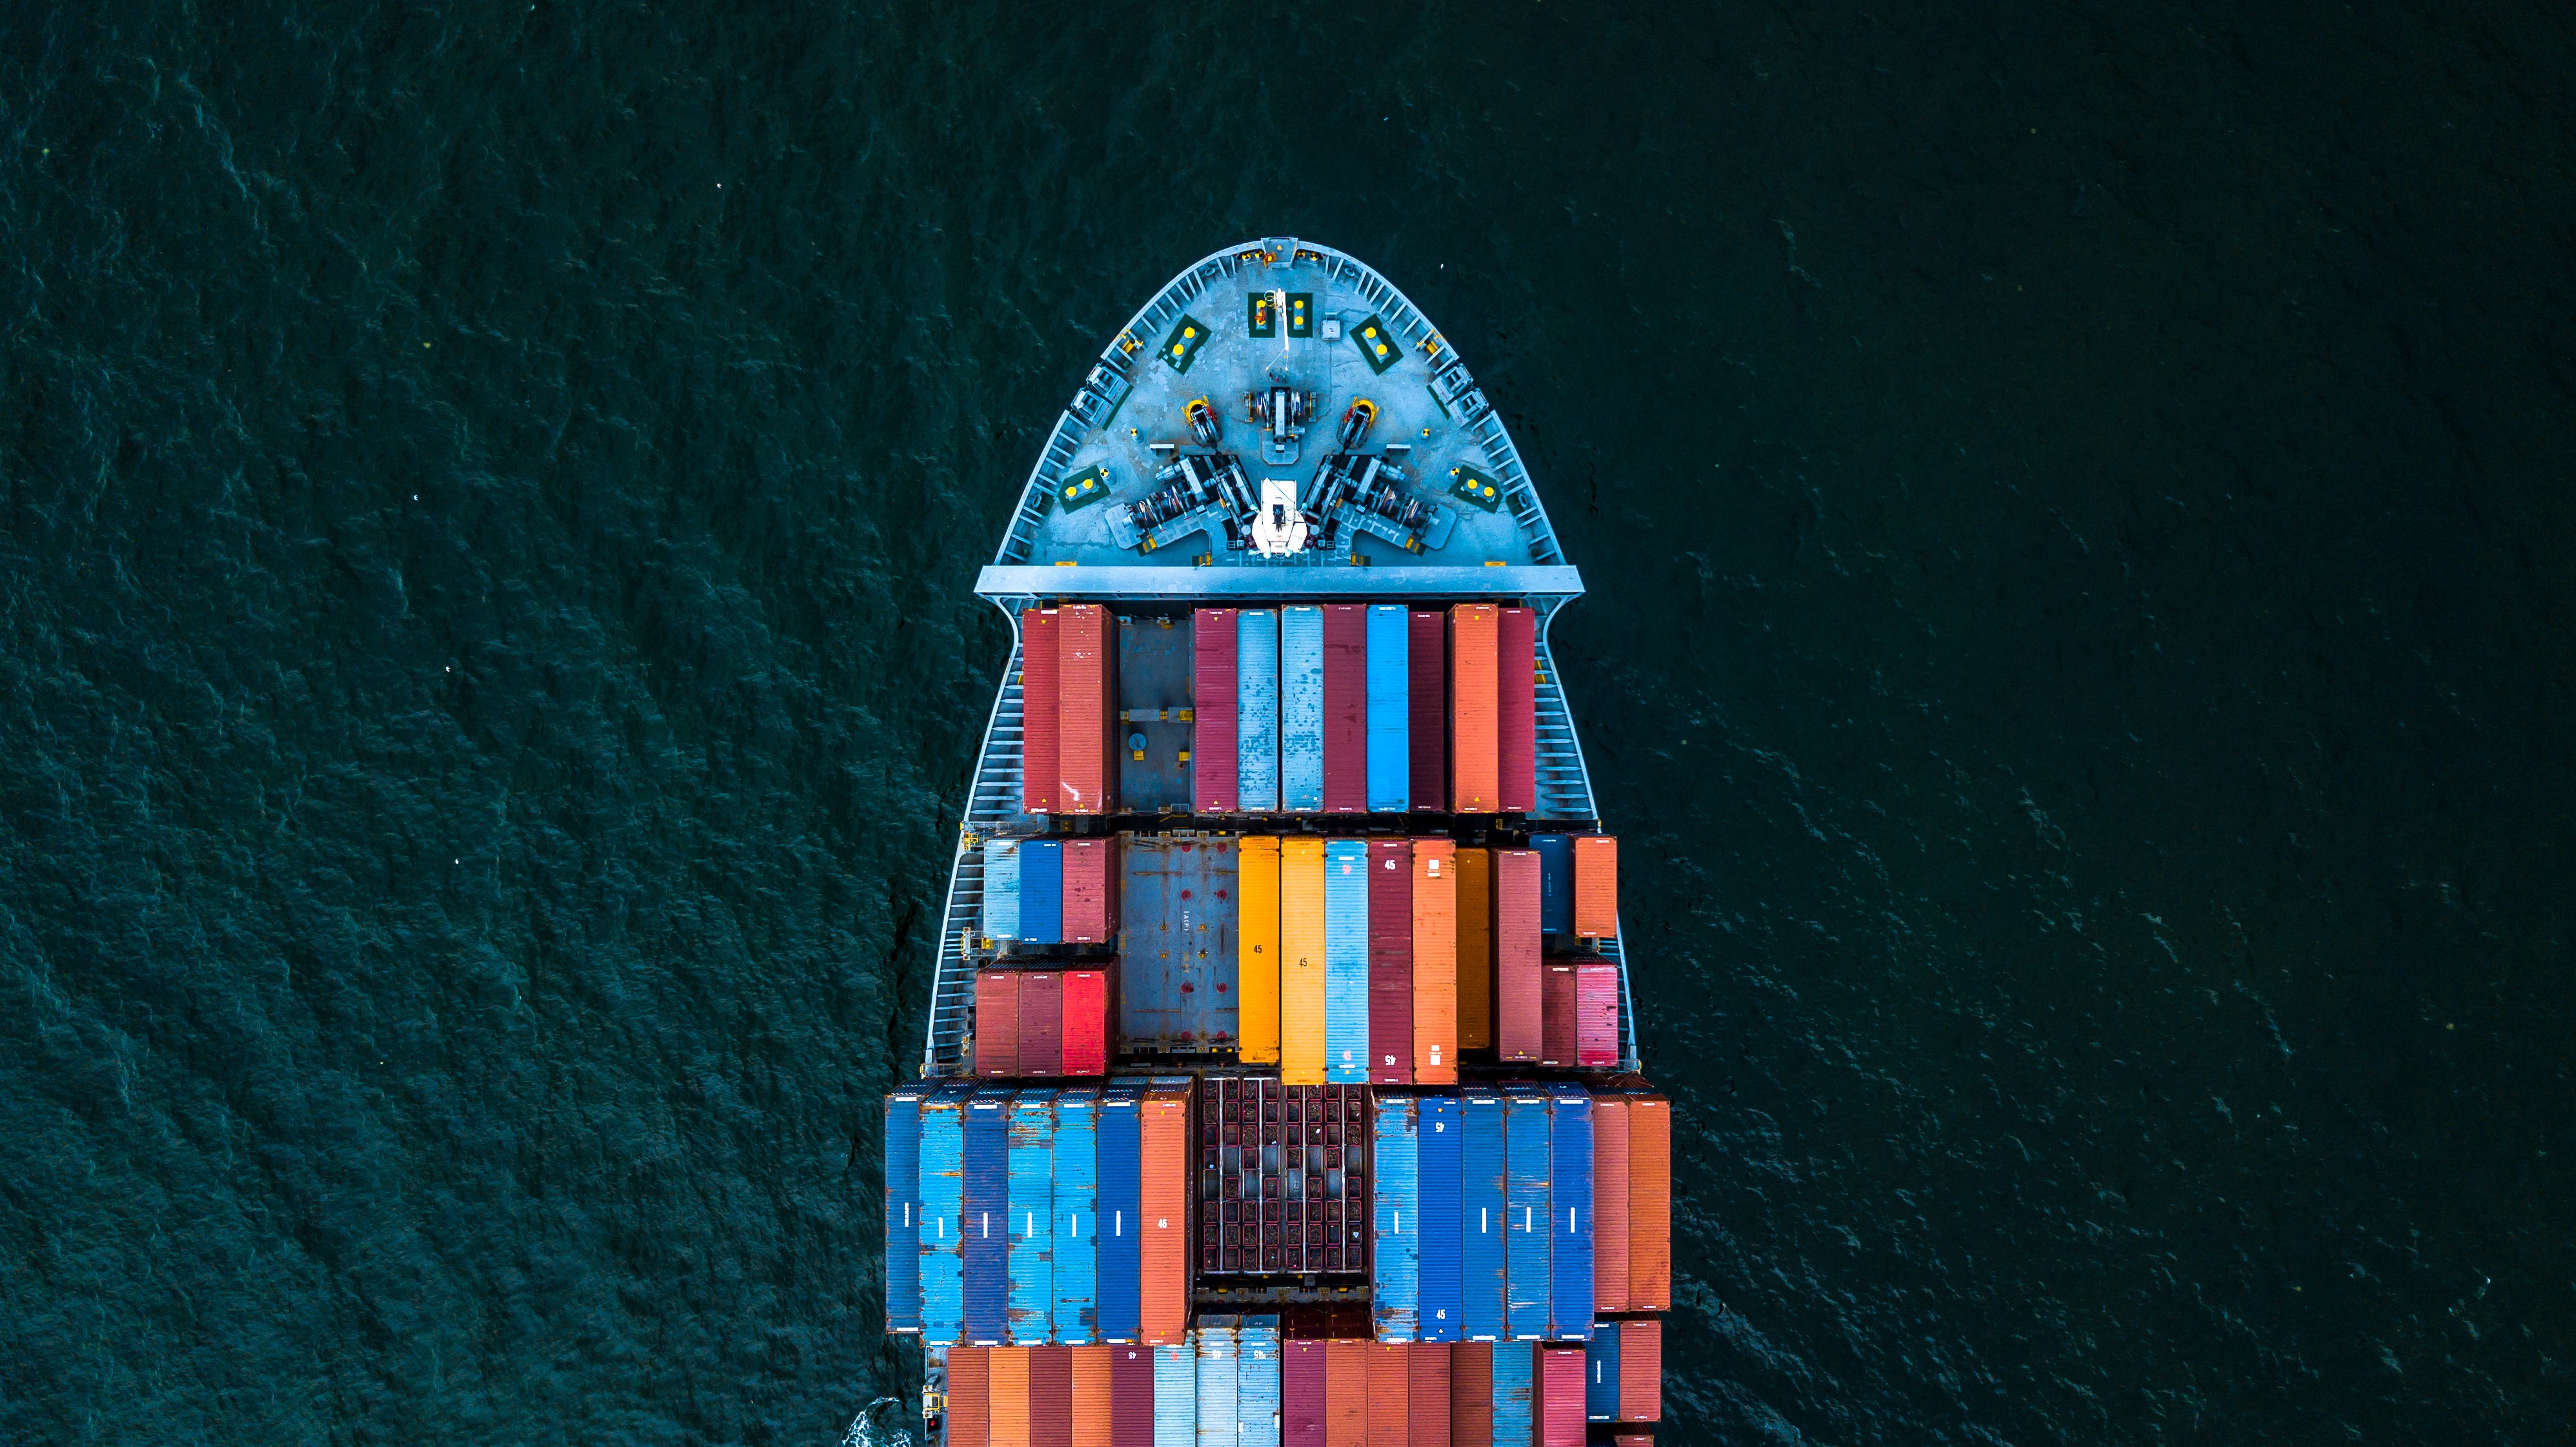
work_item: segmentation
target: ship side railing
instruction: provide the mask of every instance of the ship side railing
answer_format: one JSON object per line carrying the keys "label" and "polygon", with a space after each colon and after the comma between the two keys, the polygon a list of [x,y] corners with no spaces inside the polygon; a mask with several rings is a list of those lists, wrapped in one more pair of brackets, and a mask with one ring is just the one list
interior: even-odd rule
{"label": "ship side railing", "polygon": [[984,843],[1020,813],[1016,805],[1025,763],[1021,647],[1015,638],[985,735],[957,842],[938,952],[922,1069],[924,1076],[955,1076],[967,1071],[966,1039],[974,985],[975,956],[972,941],[979,935],[983,902]]}

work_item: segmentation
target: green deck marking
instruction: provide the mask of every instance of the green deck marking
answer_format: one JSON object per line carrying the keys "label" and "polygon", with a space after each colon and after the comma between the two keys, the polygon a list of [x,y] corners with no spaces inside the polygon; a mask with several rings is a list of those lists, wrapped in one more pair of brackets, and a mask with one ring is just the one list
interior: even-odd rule
{"label": "green deck marking", "polygon": [[1315,334],[1315,320],[1312,294],[1305,292],[1292,292],[1287,294],[1289,337],[1294,338],[1312,338]]}
{"label": "green deck marking", "polygon": [[1375,374],[1383,374],[1401,358],[1399,342],[1389,333],[1380,317],[1373,314],[1351,331],[1352,339]]}
{"label": "green deck marking", "polygon": [[1246,294],[1248,335],[1254,338],[1274,338],[1277,334],[1277,319],[1273,294],[1266,292],[1254,292]]}
{"label": "green deck marking", "polygon": [[1185,375],[1209,336],[1207,328],[1193,317],[1185,313],[1174,324],[1165,341],[1158,345],[1158,356],[1177,373]]}
{"label": "green deck marking", "polygon": [[1489,513],[1497,512],[1502,500],[1501,483],[1474,467],[1462,466],[1452,470],[1453,482],[1450,489],[1451,494]]}
{"label": "green deck marking", "polygon": [[1094,465],[1072,475],[1057,485],[1055,495],[1068,513],[1107,498],[1111,493],[1105,467]]}

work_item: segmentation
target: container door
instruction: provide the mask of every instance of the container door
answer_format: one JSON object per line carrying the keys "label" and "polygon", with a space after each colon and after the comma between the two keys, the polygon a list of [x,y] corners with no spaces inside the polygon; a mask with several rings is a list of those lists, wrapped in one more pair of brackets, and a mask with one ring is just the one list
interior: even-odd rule
{"label": "container door", "polygon": [[1280,735],[1281,808],[1289,812],[1318,812],[1324,807],[1324,664],[1323,609],[1302,605],[1280,609],[1281,730]]}
{"label": "container door", "polygon": [[1280,809],[1280,735],[1279,614],[1273,610],[1244,610],[1237,619],[1237,775],[1240,809],[1246,812],[1271,812]]}

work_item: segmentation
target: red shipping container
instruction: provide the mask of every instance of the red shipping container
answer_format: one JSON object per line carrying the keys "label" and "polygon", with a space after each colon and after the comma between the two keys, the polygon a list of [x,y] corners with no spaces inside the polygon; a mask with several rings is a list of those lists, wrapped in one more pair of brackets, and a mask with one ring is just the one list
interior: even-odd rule
{"label": "red shipping container", "polygon": [[1110,1387],[1110,1447],[1154,1447],[1154,1376],[1151,1350],[1143,1346],[1122,1345],[1111,1348]]}
{"label": "red shipping container", "polygon": [[1023,810],[1029,814],[1053,813],[1058,776],[1058,610],[1025,610],[1022,614]]}
{"label": "red shipping container", "polygon": [[1367,1380],[1368,1420],[1367,1447],[1408,1447],[1411,1424],[1410,1401],[1410,1354],[1406,1343],[1373,1341],[1367,1344]]}
{"label": "red shipping container", "polygon": [[1494,1042],[1501,1062],[1536,1062],[1542,1058],[1541,903],[1541,862],[1538,853],[1528,850],[1493,851],[1494,946]]}
{"label": "red shipping container", "polygon": [[1116,891],[1118,876],[1115,836],[1104,838],[1064,839],[1062,850],[1062,939],[1069,944],[1112,944],[1116,934]]}
{"label": "red shipping container", "polygon": [[1408,767],[1410,800],[1415,811],[1443,810],[1448,797],[1447,748],[1447,616],[1438,612],[1415,611],[1408,616]]}
{"label": "red shipping container", "polygon": [[1193,613],[1192,732],[1193,808],[1201,814],[1239,812],[1238,686],[1237,665],[1238,609],[1198,609]]}
{"label": "red shipping container", "polygon": [[1282,1447],[1324,1447],[1326,1406],[1325,1350],[1322,1341],[1292,1340],[1282,1344]]}
{"label": "red shipping container", "polygon": [[1629,1128],[1628,1097],[1613,1091],[1595,1092],[1591,1107],[1594,1149],[1594,1278],[1595,1310],[1599,1313],[1615,1313],[1629,1310],[1628,1222],[1629,1218]]}
{"label": "red shipping container", "polygon": [[1460,604],[1452,608],[1448,617],[1447,671],[1449,686],[1449,809],[1459,813],[1495,813],[1499,809],[1497,611],[1494,605]]}
{"label": "red shipping container", "polygon": [[1367,855],[1369,1081],[1376,1084],[1410,1084],[1413,1080],[1412,862],[1410,840],[1370,840]]}
{"label": "red shipping container", "polygon": [[1499,609],[1497,673],[1497,731],[1500,810],[1527,813],[1536,808],[1535,767],[1535,611],[1527,608]]}
{"label": "red shipping container", "polygon": [[1539,1349],[1538,1384],[1540,1426],[1538,1447],[1586,1447],[1585,1350],[1580,1344],[1566,1345],[1544,1344]]}
{"label": "red shipping container", "polygon": [[1064,972],[1062,988],[1062,1060],[1060,1073],[1067,1076],[1098,1076],[1107,1073],[1111,990],[1108,970],[1077,970]]}
{"label": "red shipping container", "polygon": [[1660,1391],[1662,1372],[1661,1320],[1655,1319],[1633,1319],[1619,1323],[1619,1421],[1625,1423],[1652,1423],[1660,1420]]}
{"label": "red shipping container", "polygon": [[1462,1342],[1450,1346],[1450,1447],[1494,1447],[1492,1415],[1492,1343]]}
{"label": "red shipping container", "polygon": [[[1539,1064],[1559,1068],[1571,1068],[1575,1065],[1577,1042],[1577,985],[1574,965],[1551,960],[1542,966],[1542,1044]],[[1025,1024],[1022,1050],[1025,1058],[1028,1048]]]}
{"label": "red shipping container", "polygon": [[1445,1343],[1417,1342],[1409,1346],[1410,1388],[1410,1447],[1450,1447],[1450,1346]]}
{"label": "red shipping container", "polygon": [[1366,607],[1362,605],[1329,605],[1323,608],[1323,794],[1325,812],[1365,813],[1367,806],[1366,709]]}
{"label": "red shipping container", "polygon": [[1613,1068],[1618,1062],[1618,966],[1606,960],[1586,959],[1575,963],[1576,1064],[1578,1068]]}
{"label": "red shipping container", "polygon": [[1029,1409],[1030,1447],[1072,1447],[1072,1347],[1061,1345],[1039,1345],[1031,1348],[1029,1371]]}
{"label": "red shipping container", "polygon": [[950,1447],[989,1447],[988,1379],[989,1348],[953,1346],[946,1349],[946,1384],[947,1412],[944,1441]]}
{"label": "red shipping container", "polygon": [[1603,938],[1615,937],[1618,933],[1617,864],[1617,839],[1608,835],[1576,835],[1573,844],[1575,883],[1575,934]]}
{"label": "red shipping container", "polygon": [[1649,1093],[1632,1093],[1629,1098],[1629,1309],[1633,1311],[1668,1311],[1671,1307],[1670,1107],[1662,1096]]}
{"label": "red shipping container", "polygon": [[1370,1429],[1368,1351],[1371,1343],[1359,1340],[1334,1339],[1326,1342],[1326,1382],[1325,1447],[1370,1447]]}
{"label": "red shipping container", "polygon": [[1063,1074],[1062,1041],[1062,1011],[1063,975],[1057,971],[1041,970],[1023,973],[1019,989],[1019,1076],[1042,1078]]}
{"label": "red shipping container", "polygon": [[1056,812],[1064,814],[1103,814],[1111,812],[1117,771],[1114,755],[1116,621],[1100,605],[1068,605],[1057,610],[1058,781]]}
{"label": "red shipping container", "polygon": [[1020,972],[995,970],[979,972],[976,982],[976,1072],[978,1076],[1007,1078],[1019,1075]]}

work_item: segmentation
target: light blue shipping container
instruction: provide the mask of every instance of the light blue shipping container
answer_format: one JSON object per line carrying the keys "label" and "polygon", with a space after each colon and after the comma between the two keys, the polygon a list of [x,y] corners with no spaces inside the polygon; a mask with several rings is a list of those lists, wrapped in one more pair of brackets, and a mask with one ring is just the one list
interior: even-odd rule
{"label": "light blue shipping container", "polygon": [[1051,1267],[1054,1220],[1052,1199],[1054,1117],[1051,1089],[1022,1089],[1015,1094],[1010,1117],[1008,1143],[1008,1296],[1004,1340],[1013,1345],[1044,1344],[1051,1339],[1053,1300]]}
{"label": "light blue shipping container", "polygon": [[1241,1318],[1238,1330],[1238,1401],[1239,1447],[1282,1447],[1282,1329],[1277,1315],[1248,1315]]}
{"label": "light blue shipping container", "polygon": [[921,1264],[919,1248],[920,1122],[922,1103],[935,1087],[918,1084],[899,1087],[885,1098],[885,1263],[887,1331],[898,1333],[916,1332],[922,1329]]}
{"label": "light blue shipping container", "polygon": [[1366,1084],[1368,1077],[1368,882],[1365,840],[1327,840],[1325,852],[1326,918],[1325,961],[1325,1062],[1328,1083]]}
{"label": "light blue shipping container", "polygon": [[1493,1441],[1496,1447],[1535,1447],[1538,1443],[1536,1385],[1536,1344],[1524,1342],[1497,1343],[1492,1353]]}
{"label": "light blue shipping container", "polygon": [[1099,1194],[1094,1227],[1097,1250],[1098,1338],[1105,1341],[1134,1343],[1141,1335],[1139,1211],[1142,1089],[1133,1085],[1116,1085],[1104,1090],[1096,1135]]}
{"label": "light blue shipping container", "polygon": [[1236,1318],[1229,1316],[1202,1316],[1196,1338],[1197,1447],[1238,1447],[1239,1374]]}
{"label": "light blue shipping container", "polygon": [[1289,812],[1320,812],[1323,806],[1323,611],[1317,606],[1292,606],[1281,609],[1280,684],[1280,756],[1282,807]]}
{"label": "light blue shipping container", "polygon": [[1154,1382],[1154,1447],[1198,1447],[1197,1381],[1198,1363],[1193,1341],[1153,1346]]}
{"label": "light blue shipping container", "polygon": [[1472,1341],[1507,1340],[1506,1289],[1507,1161],[1505,1108],[1501,1095],[1489,1087],[1470,1087],[1461,1094],[1460,1109],[1463,1144],[1461,1155],[1461,1303],[1464,1339]]}
{"label": "light blue shipping container", "polygon": [[1540,906],[1540,929],[1546,934],[1572,934],[1574,927],[1574,872],[1572,836],[1565,834],[1540,834],[1531,836],[1530,848],[1539,855],[1541,883]]}
{"label": "light blue shipping container", "polygon": [[936,1090],[923,1104],[920,1128],[920,1198],[917,1239],[925,1344],[947,1345],[959,1341],[963,1307],[960,1215],[963,1182],[962,1107],[970,1088],[953,1085]]}
{"label": "light blue shipping container", "polygon": [[1587,1340],[1593,1332],[1594,1287],[1593,1272],[1594,1229],[1593,1140],[1589,1095],[1579,1084],[1563,1083],[1556,1086],[1550,1120],[1552,1168],[1550,1190],[1552,1244],[1549,1294],[1550,1336],[1558,1340]]}
{"label": "light blue shipping container", "polygon": [[1383,1092],[1375,1097],[1374,1142],[1377,1174],[1373,1185],[1372,1316],[1374,1340],[1405,1343],[1419,1339],[1420,1231],[1417,1112],[1414,1099]]}
{"label": "light blue shipping container", "polygon": [[1091,1089],[1066,1089],[1057,1094],[1055,1105],[1052,1275],[1054,1340],[1071,1345],[1100,1342],[1097,1303],[1097,1124],[1101,1092]]}
{"label": "light blue shipping container", "polygon": [[1021,939],[1035,944],[1062,943],[1062,845],[1055,840],[1026,840],[1020,848],[1018,925]]}
{"label": "light blue shipping container", "polygon": [[1506,1333],[1515,1342],[1542,1339],[1549,1335],[1550,1245],[1552,1240],[1549,1180],[1554,1164],[1550,1135],[1550,1100],[1540,1086],[1508,1087],[1505,1101],[1507,1201],[1506,1257]]}
{"label": "light blue shipping container", "polygon": [[998,940],[1019,938],[1020,932],[1020,840],[996,838],[987,840],[984,846],[983,897],[983,935]]}
{"label": "light blue shipping container", "polygon": [[1435,1342],[1461,1341],[1464,1316],[1461,1297],[1461,1101],[1457,1096],[1441,1094],[1418,1097],[1416,1131],[1419,1146],[1420,1262],[1420,1340]]}
{"label": "light blue shipping container", "polygon": [[1280,699],[1278,613],[1273,610],[1243,610],[1237,615],[1238,790],[1244,812],[1273,812],[1280,808]]}
{"label": "light blue shipping container", "polygon": [[1403,812],[1410,808],[1409,658],[1410,610],[1403,605],[1371,606],[1366,619],[1366,760],[1368,808],[1374,812]]}

